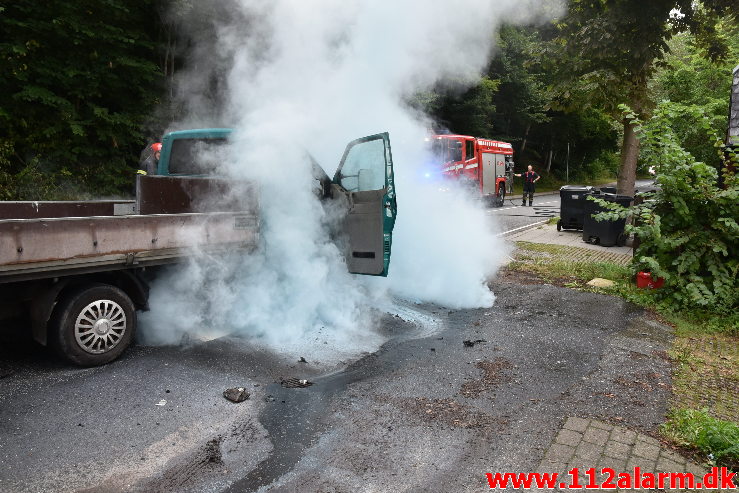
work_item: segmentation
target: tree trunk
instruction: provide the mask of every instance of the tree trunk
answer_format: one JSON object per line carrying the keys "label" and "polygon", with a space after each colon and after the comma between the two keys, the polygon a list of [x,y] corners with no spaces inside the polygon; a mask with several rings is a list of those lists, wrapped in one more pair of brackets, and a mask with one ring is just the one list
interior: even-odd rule
{"label": "tree trunk", "polygon": [[[637,164],[639,156],[639,141],[636,131],[636,125],[630,120],[624,119],[623,123],[624,127],[624,135],[621,149],[619,173],[618,177],[617,186],[618,193],[634,197]],[[644,112],[647,89],[647,83],[648,77],[644,73],[634,76],[633,85],[629,95],[629,102],[631,110],[640,118],[644,118],[643,110]]]}
{"label": "tree trunk", "polygon": [[525,150],[529,133],[531,127],[531,123],[528,123],[526,127],[524,135],[522,144],[519,152],[521,153]]}
{"label": "tree trunk", "polygon": [[618,175],[617,189],[619,194],[634,196],[637,161],[639,154],[639,141],[635,131],[635,126],[633,122],[626,120],[624,122],[624,136],[621,150],[619,176]]}

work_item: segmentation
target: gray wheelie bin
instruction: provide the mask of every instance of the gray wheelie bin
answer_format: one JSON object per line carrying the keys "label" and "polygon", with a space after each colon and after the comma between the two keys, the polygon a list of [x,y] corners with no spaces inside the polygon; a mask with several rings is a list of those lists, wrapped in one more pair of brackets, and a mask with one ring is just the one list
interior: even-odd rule
{"label": "gray wheelie bin", "polygon": [[598,190],[591,186],[567,185],[560,188],[560,196],[561,200],[560,213],[560,219],[557,223],[557,230],[570,229],[582,230],[584,221],[586,200],[587,196],[599,193]]}
{"label": "gray wheelie bin", "polygon": [[[616,245],[623,246],[627,238],[624,231],[626,219],[622,219],[615,221],[596,221],[592,216],[598,213],[608,211],[591,200],[586,200],[582,241],[607,247]],[[605,193],[597,196],[597,197],[611,202],[615,202],[624,207],[628,207],[634,198],[629,196]]]}

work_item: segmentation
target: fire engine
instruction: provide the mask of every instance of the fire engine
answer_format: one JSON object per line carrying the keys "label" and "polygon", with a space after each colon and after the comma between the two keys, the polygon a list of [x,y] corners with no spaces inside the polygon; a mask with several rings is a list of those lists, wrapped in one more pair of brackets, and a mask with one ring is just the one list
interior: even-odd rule
{"label": "fire engine", "polygon": [[488,203],[497,207],[502,206],[507,193],[512,192],[513,156],[513,146],[509,143],[463,135],[442,134],[430,136],[432,154],[436,165],[440,166],[440,174],[448,179],[459,180],[468,184]]}

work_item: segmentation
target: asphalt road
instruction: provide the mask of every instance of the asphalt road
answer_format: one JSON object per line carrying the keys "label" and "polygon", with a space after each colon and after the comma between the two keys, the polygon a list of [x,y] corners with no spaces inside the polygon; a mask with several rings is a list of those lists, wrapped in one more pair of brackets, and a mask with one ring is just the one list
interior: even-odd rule
{"label": "asphalt road", "polygon": [[[483,491],[486,471],[533,471],[551,439],[568,416],[593,417],[653,432],[665,413],[669,386],[669,366],[663,355],[670,335],[636,308],[616,298],[507,278],[494,281],[495,306],[489,309],[450,311],[431,306],[403,305],[404,309],[382,317],[377,328],[388,340],[379,350],[336,369],[256,350],[243,340],[224,338],[185,347],[133,347],[120,360],[101,368],[83,369],[64,366],[9,326],[0,331],[0,492],[221,491]],[[235,405],[222,397],[223,389],[242,385],[252,394],[249,400]],[[306,388],[285,388],[278,383],[287,376],[311,380],[315,384]],[[470,348],[463,340],[478,341]]]}
{"label": "asphalt road", "polygon": [[486,214],[490,217],[491,225],[502,234],[514,232],[532,225],[546,222],[549,218],[558,216],[560,211],[560,198],[558,193],[536,194],[533,206],[521,206],[521,198],[507,199],[503,207],[497,208],[490,208],[486,210]]}

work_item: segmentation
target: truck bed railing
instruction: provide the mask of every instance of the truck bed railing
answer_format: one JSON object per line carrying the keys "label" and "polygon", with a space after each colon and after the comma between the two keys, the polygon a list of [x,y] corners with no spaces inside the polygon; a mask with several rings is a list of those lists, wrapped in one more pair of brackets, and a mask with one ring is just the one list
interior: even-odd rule
{"label": "truck bed railing", "polygon": [[0,283],[31,278],[52,271],[66,273],[115,266],[123,268],[139,265],[153,265],[176,262],[182,257],[196,255],[200,251],[211,251],[221,249],[249,249],[257,246],[259,220],[255,211],[172,214],[48,218],[38,219],[0,219]]}

